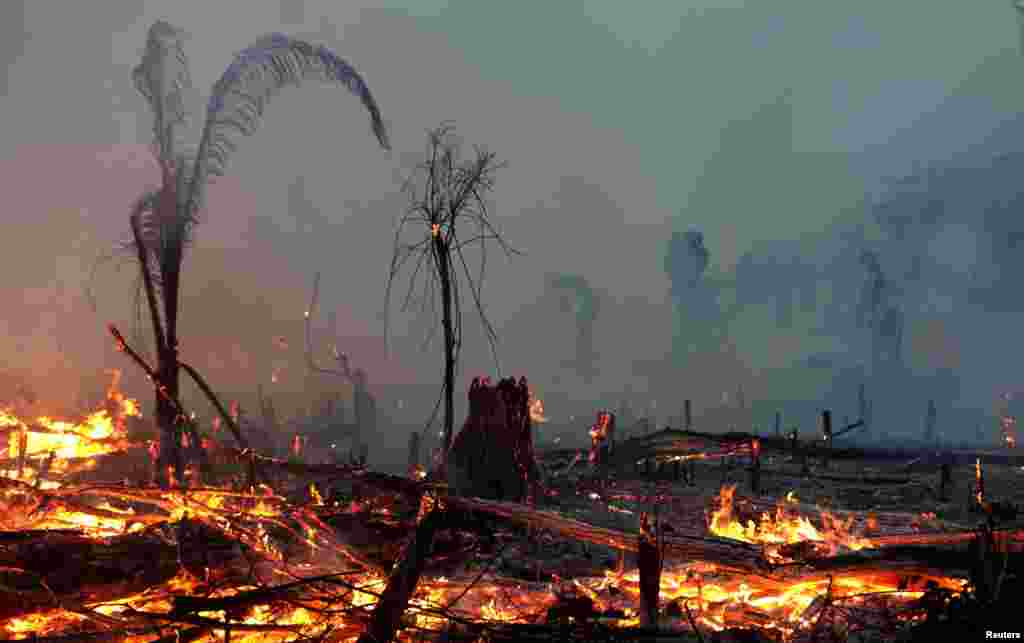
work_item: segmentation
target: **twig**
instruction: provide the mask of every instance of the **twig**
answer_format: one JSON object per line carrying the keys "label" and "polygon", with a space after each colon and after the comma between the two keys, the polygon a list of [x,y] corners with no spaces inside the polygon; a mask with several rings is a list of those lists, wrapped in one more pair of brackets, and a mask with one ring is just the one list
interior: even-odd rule
{"label": "twig", "polygon": [[313,353],[313,344],[311,323],[317,307],[319,293],[320,273],[316,272],[314,278],[313,289],[309,306],[304,315],[305,353],[308,368],[313,372],[341,377],[351,381],[352,377],[347,361],[342,361],[339,357],[343,370],[334,370],[321,367],[316,364]]}
{"label": "twig", "polygon": [[493,563],[503,552],[507,546],[505,543],[499,550],[483,567],[477,575],[464,589],[458,596],[447,604],[442,610],[446,612],[455,606],[476,584],[490,568]]}
{"label": "twig", "polygon": [[700,643],[704,643],[703,636],[698,627],[693,617],[688,604],[688,600],[683,600],[683,606],[685,611],[690,625],[694,631]]}

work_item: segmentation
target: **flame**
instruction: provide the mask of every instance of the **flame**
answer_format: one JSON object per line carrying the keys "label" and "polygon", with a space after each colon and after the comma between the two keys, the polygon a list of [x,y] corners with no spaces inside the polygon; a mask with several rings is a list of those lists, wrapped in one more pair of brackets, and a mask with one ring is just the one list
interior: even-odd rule
{"label": "flame", "polygon": [[[86,504],[74,488],[56,491],[42,515],[29,519],[33,511],[0,511],[0,527],[47,529],[77,527],[93,538],[139,531],[148,525],[188,520],[212,525],[258,554],[269,575],[283,581],[352,569],[326,554],[342,551],[334,529],[321,521],[319,512],[330,511],[315,483],[308,484],[309,503],[298,508],[263,484],[249,493],[210,488],[166,491],[142,488],[108,488]],[[827,602],[843,603],[844,609],[875,605],[906,604],[922,596],[927,581],[954,592],[964,591],[964,581],[950,578],[917,577],[909,582],[893,571],[869,569],[828,578],[798,581],[737,575],[709,564],[690,564],[665,569],[661,575],[661,599],[686,605],[698,627],[719,631],[731,627],[759,627],[789,639],[800,630],[813,628]],[[223,598],[258,589],[248,575],[213,567],[193,574],[183,569],[174,577],[142,592],[118,595],[102,604],[84,602],[66,610],[48,608],[0,620],[0,632],[9,638],[54,635],[72,639],[85,633],[129,628],[171,613],[175,594]],[[415,628],[442,630],[447,624],[441,608],[469,620],[512,623],[535,623],[559,600],[553,584],[496,578],[491,574],[449,570],[450,578],[425,572],[410,601],[406,622],[414,627],[399,631],[396,640],[406,643],[421,635]],[[300,601],[256,604],[228,614],[222,611],[199,612],[199,616],[219,622],[265,627],[262,631],[231,628],[233,642],[286,641],[322,637],[331,640],[355,640],[364,629],[368,610],[375,606],[389,579],[373,571],[344,572],[351,588],[333,594],[312,591]],[[138,404],[118,393],[116,375],[105,406],[80,422],[42,418],[28,423],[6,409],[0,410],[0,428],[10,429],[9,455],[26,459],[35,475],[41,470],[31,456],[53,454],[52,472],[69,471],[73,460],[93,458],[128,444],[124,419],[138,416]],[[869,547],[870,543],[855,532],[853,519],[842,521],[823,510],[816,522],[795,513],[796,497],[791,491],[773,511],[743,522],[735,502],[736,486],[722,486],[708,528],[716,535],[770,546],[811,541],[832,553]],[[599,577],[573,579],[567,589],[590,599],[598,612],[620,614],[611,622],[620,627],[638,626],[639,573],[618,571]],[[420,520],[444,500],[424,493],[419,510]],[[305,544],[303,559],[283,541],[288,532]],[[225,640],[224,628],[211,627],[201,642]],[[979,501],[984,498],[980,460],[976,462]],[[529,411],[543,417],[543,403],[533,397]],[[126,636],[120,640],[143,643],[152,635]],[[871,528],[874,517],[867,513],[865,529]],[[675,625],[689,627],[686,614]],[[233,403],[231,414],[237,418],[239,407]],[[0,491],[0,509],[8,499]],[[770,557],[782,556],[768,548]]]}
{"label": "flame", "polygon": [[1013,416],[1003,415],[1000,422],[1002,437],[1006,446],[1011,449],[1015,448],[1016,444],[1016,418]]}
{"label": "flame", "polygon": [[[823,527],[819,529],[806,517],[793,514],[790,509],[797,501],[793,492],[789,492],[784,500],[779,502],[774,513],[763,513],[757,523],[748,519],[745,524],[733,516],[735,485],[722,486],[717,499],[720,507],[711,513],[709,529],[715,535],[755,544],[769,544],[776,545],[809,542],[820,544],[831,556],[843,550],[860,550],[872,546],[869,540],[851,532],[854,517],[844,521],[824,510],[819,510]],[[768,555],[773,558],[780,558],[779,552],[769,550]]]}
{"label": "flame", "polygon": [[538,397],[536,397],[532,390],[530,391],[529,414],[531,423],[538,424],[548,422],[545,414],[543,401]]}
{"label": "flame", "polygon": [[985,488],[983,471],[980,462],[980,458],[977,458],[975,468],[976,479],[975,494],[975,498],[979,507],[986,511],[988,510],[989,506],[985,499]]}
{"label": "flame", "polygon": [[[127,437],[127,417],[141,417],[139,402],[126,397],[119,389],[120,371],[114,370],[111,383],[106,393],[106,404],[79,421],[57,419],[47,416],[40,416],[32,420],[21,419],[11,408],[0,407],[0,429],[8,429],[8,457],[19,462],[22,480],[34,483],[44,467],[48,474],[64,475],[76,471],[95,467],[94,457],[126,449],[129,445]],[[19,477],[16,470],[0,473],[8,477]]]}
{"label": "flame", "polygon": [[309,490],[311,499],[315,505],[319,506],[323,506],[324,504],[323,498],[316,487],[315,483],[310,483]]}

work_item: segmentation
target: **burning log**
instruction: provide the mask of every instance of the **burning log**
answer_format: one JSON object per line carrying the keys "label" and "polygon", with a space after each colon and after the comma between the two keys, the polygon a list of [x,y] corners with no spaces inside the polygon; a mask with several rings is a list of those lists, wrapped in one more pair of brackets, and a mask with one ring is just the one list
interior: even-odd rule
{"label": "burning log", "polygon": [[658,534],[656,535],[657,525],[652,529],[647,512],[641,514],[640,521],[640,534],[638,542],[638,562],[640,582],[640,623],[642,627],[653,627],[657,626],[658,608],[658,600],[662,567],[662,562]]}
{"label": "burning log", "polygon": [[[450,497],[446,501],[452,506],[465,510],[482,512],[538,529],[550,530],[572,539],[634,553],[638,552],[638,543],[636,535],[571,519],[554,512],[533,509],[514,503],[485,500],[476,498]],[[760,547],[738,541],[710,536],[673,535],[663,537],[664,557],[687,561],[704,561],[715,564],[723,568],[754,574],[764,574],[770,572],[771,567],[764,558]]]}
{"label": "burning log", "polygon": [[825,452],[822,458],[822,466],[825,470],[829,467],[830,459],[833,443],[833,437],[831,411],[824,410],[821,416],[824,445]]}
{"label": "burning log", "polygon": [[[0,572],[0,618],[28,610],[54,606],[55,596],[66,604],[69,598],[81,595],[96,600],[112,591],[138,591],[164,582],[175,576],[179,570],[178,550],[176,546],[152,535],[134,534],[99,540],[81,534],[51,533],[19,534],[17,538],[7,535],[0,542],[0,566],[6,571]],[[206,548],[217,563],[241,560],[241,554],[234,542],[227,540],[210,530],[205,530]]]}
{"label": "burning log", "polygon": [[17,472],[17,478],[22,479],[24,472],[25,459],[27,454],[27,449],[28,437],[26,428],[22,427],[18,434]]}
{"label": "burning log", "polygon": [[752,453],[750,469],[751,479],[751,489],[753,493],[760,493],[760,476],[761,472],[760,449],[760,440],[754,439],[752,446]]}
{"label": "burning log", "polygon": [[396,631],[400,629],[402,616],[415,589],[433,546],[434,533],[443,522],[444,513],[433,505],[434,500],[424,497],[424,505],[421,510],[427,515],[422,516],[410,540],[406,545],[392,571],[386,587],[371,615],[369,624],[356,643],[384,643],[391,641]]}
{"label": "burning log", "polygon": [[410,478],[416,479],[420,468],[420,454],[421,438],[420,433],[415,431],[410,434],[408,449],[408,474]]}

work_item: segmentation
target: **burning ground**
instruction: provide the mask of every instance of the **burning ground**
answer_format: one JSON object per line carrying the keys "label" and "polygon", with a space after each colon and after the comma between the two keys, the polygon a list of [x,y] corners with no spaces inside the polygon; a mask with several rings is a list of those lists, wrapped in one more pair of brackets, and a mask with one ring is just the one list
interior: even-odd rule
{"label": "burning ground", "polygon": [[[79,421],[2,415],[10,447],[3,465],[0,546],[0,629],[8,640],[102,641],[349,641],[382,627],[402,640],[636,640],[655,636],[729,641],[745,632],[756,640],[862,639],[889,640],[970,591],[973,567],[957,547],[976,539],[961,498],[923,514],[895,510],[932,480],[919,475],[897,486],[876,485],[870,510],[843,510],[837,506],[856,495],[824,474],[789,478],[785,456],[770,456],[771,489],[793,480],[798,492],[745,496],[738,490],[747,472],[721,458],[696,459],[686,481],[675,481],[671,463],[630,476],[545,456],[542,489],[530,505],[449,495],[436,481],[382,475],[356,467],[279,461],[210,441],[213,463],[203,479],[165,491],[150,484],[149,445],[131,442],[126,426],[139,415],[138,404],[119,393],[114,382],[104,407]],[[643,586],[651,577],[644,560],[646,537],[658,553],[656,622],[643,622]],[[1013,487],[1018,471],[989,468],[987,494]],[[1020,546],[1016,530],[996,538],[1006,550]],[[978,480],[957,470],[956,477],[969,492]],[[407,602],[393,602],[402,583],[409,591]],[[833,465],[827,474],[841,479],[843,465]]]}

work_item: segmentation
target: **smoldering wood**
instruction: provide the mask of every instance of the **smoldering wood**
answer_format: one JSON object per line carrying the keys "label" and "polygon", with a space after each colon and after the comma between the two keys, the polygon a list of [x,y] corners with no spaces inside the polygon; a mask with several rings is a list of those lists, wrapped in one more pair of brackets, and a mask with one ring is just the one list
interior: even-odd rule
{"label": "smoldering wood", "polygon": [[656,627],[658,620],[658,610],[660,583],[662,563],[657,534],[657,525],[651,525],[649,515],[645,512],[640,515],[640,532],[637,544],[637,558],[640,583],[640,601],[639,610],[641,627]]}
{"label": "smoldering wood", "polygon": [[[0,618],[54,606],[54,597],[58,597],[66,610],[74,604],[74,597],[85,592],[99,600],[105,597],[112,598],[124,591],[137,592],[169,580],[178,573],[180,561],[178,547],[152,535],[132,534],[97,540],[77,532],[0,533]],[[202,536],[208,560],[221,566],[243,559],[237,543],[205,528]]]}
{"label": "smoldering wood", "polygon": [[432,509],[418,524],[409,541],[404,548],[389,577],[388,583],[372,613],[367,627],[356,643],[384,643],[391,641],[396,631],[400,630],[402,616],[415,589],[432,549],[435,531],[444,524],[444,510]]}

